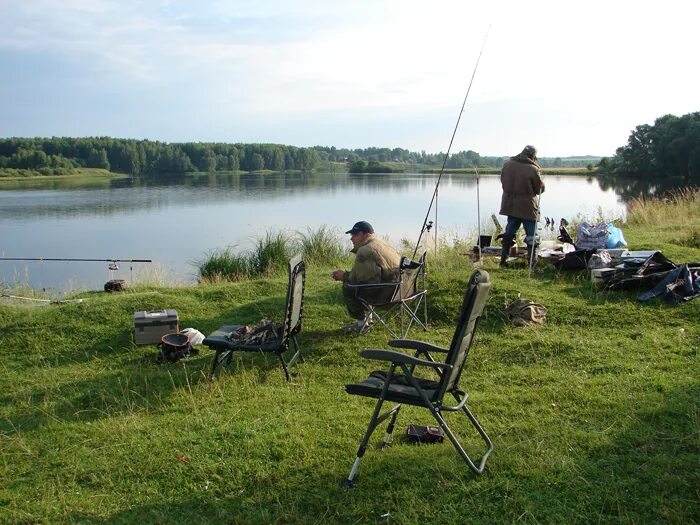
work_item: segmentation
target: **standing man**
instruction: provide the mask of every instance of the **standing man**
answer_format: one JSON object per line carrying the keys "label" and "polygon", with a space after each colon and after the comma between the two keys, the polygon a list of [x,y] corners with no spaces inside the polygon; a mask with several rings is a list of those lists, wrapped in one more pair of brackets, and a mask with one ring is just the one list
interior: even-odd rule
{"label": "standing man", "polygon": [[526,242],[528,249],[528,265],[531,261],[534,263],[533,251],[536,247],[536,226],[539,212],[538,197],[544,191],[545,187],[540,175],[540,167],[537,162],[536,149],[533,145],[527,145],[520,154],[510,158],[504,165],[501,172],[501,180],[503,192],[500,213],[507,216],[507,225],[503,237],[500,267],[507,268],[507,259],[510,249],[515,243],[516,232],[522,223],[526,233]]}
{"label": "standing man", "polygon": [[366,333],[371,327],[371,321],[368,317],[364,307],[358,296],[370,303],[379,302],[389,299],[394,291],[393,287],[384,287],[361,289],[350,285],[397,282],[400,262],[400,255],[386,242],[374,236],[374,228],[367,221],[359,221],[345,233],[351,235],[350,239],[353,245],[351,252],[355,254],[355,261],[351,271],[336,270],[330,275],[334,280],[343,282],[342,293],[348,312],[357,322],[343,328],[346,333]]}

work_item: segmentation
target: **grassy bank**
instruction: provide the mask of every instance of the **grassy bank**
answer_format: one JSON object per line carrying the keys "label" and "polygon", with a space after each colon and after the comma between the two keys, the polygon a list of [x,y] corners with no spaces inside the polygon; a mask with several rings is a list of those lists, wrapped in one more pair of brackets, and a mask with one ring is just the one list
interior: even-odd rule
{"label": "grassy bank", "polygon": [[[205,349],[189,360],[170,365],[155,365],[156,347],[132,345],[133,311],[176,307],[183,327],[195,327],[206,334],[225,322],[253,323],[263,318],[279,318],[287,280],[279,274],[253,280],[175,288],[137,288],[119,294],[85,293],[83,302],[34,308],[0,307],[0,389],[0,523],[528,523],[692,523],[698,521],[700,418],[698,300],[672,308],[656,302],[641,305],[633,292],[599,292],[584,274],[558,274],[544,265],[529,279],[524,264],[509,270],[498,269],[495,260],[484,261],[493,281],[492,296],[464,377],[471,405],[497,446],[483,477],[472,477],[450,444],[413,446],[400,437],[408,423],[433,424],[427,415],[407,407],[400,416],[394,446],[381,452],[371,447],[364,458],[353,491],[339,486],[349,470],[371,412],[372,402],[345,394],[343,385],[363,379],[377,365],[359,358],[361,347],[385,347],[387,336],[378,329],[364,336],[344,336],[337,329],[349,320],[342,307],[338,284],[327,278],[332,265],[309,262],[301,345],[306,359],[289,385],[272,359],[245,354],[213,384],[205,380],[212,354]],[[695,199],[676,220],[675,203],[654,202],[662,217],[652,225],[642,223],[653,207],[631,206],[623,234],[632,248],[659,248],[676,262],[700,260],[700,249],[683,242],[700,229],[700,210]],[[451,253],[430,266],[429,333],[413,332],[414,337],[447,346],[463,288],[473,267],[467,259]],[[548,306],[548,323],[540,328],[514,328],[505,322],[503,305],[520,294]],[[465,425],[449,415],[456,431],[465,431],[467,445],[476,446]]]}
{"label": "grassy bank", "polygon": [[0,168],[0,178],[4,180],[10,180],[14,179],[21,180],[54,178],[81,177],[98,177],[121,178],[127,177],[127,175],[110,172],[109,170],[96,168],[78,168],[47,170],[43,172],[39,170],[25,169]]}
{"label": "grassy bank", "polygon": [[[543,175],[577,175],[592,176],[596,173],[584,167],[568,168],[558,167],[560,168],[540,168]],[[474,168],[461,168],[459,169],[445,169],[443,173],[456,174],[475,174],[476,172]],[[478,168],[478,173],[481,175],[500,175],[501,169],[499,168]],[[437,168],[420,169],[420,173],[440,173],[441,169]]]}

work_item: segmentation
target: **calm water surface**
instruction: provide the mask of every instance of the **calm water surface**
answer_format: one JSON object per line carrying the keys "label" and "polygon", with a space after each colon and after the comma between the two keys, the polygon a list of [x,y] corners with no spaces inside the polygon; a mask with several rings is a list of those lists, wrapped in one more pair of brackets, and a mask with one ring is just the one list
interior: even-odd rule
{"label": "calm water surface", "polygon": [[[227,174],[197,177],[131,181],[119,180],[64,189],[57,182],[43,187],[0,187],[0,257],[48,258],[153,259],[153,264],[121,264],[118,271],[109,271],[107,263],[45,262],[0,262],[0,281],[9,287],[17,283],[58,292],[102,288],[107,279],[120,278],[136,281],[157,277],[171,283],[187,283],[196,281],[195,262],[214,249],[237,244],[243,250],[268,230],[302,230],[327,225],[342,233],[358,220],[369,220],[378,232],[397,244],[403,238],[416,242],[438,175],[408,174],[376,175],[321,174],[303,175]],[[542,214],[549,217],[570,219],[579,214],[593,218],[602,210],[606,217],[624,217],[625,207],[613,189],[601,189],[597,181],[582,177],[546,176],[547,191],[542,196]],[[437,204],[440,233],[463,238],[477,234],[477,183],[473,175],[443,175]],[[501,193],[499,176],[482,176],[478,185],[482,228],[490,233],[492,213],[498,213]]]}

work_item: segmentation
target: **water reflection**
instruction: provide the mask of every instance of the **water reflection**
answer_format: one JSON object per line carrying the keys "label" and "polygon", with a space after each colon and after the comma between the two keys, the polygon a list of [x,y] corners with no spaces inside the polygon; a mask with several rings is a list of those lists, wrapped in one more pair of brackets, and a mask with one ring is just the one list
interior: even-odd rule
{"label": "water reflection", "polygon": [[[228,173],[212,175],[107,180],[97,184],[63,187],[63,181],[48,181],[43,188],[33,182],[26,188],[0,186],[0,255],[6,257],[152,258],[173,281],[194,281],[196,269],[190,264],[212,249],[232,245],[244,248],[267,230],[304,231],[325,224],[342,233],[359,219],[370,220],[379,233],[398,243],[401,239],[416,240],[437,180],[437,174],[386,174],[378,175],[333,173],[299,174],[249,174]],[[492,228],[491,215],[499,211],[501,191],[499,176],[482,176],[479,183],[480,197],[478,202],[474,175],[443,175],[439,197],[439,232],[451,236],[473,236],[479,219],[483,227]],[[611,217],[623,216],[625,207],[611,188],[604,188],[594,179],[580,177],[546,176],[547,190],[542,199],[542,213],[548,217],[598,216],[599,210]],[[101,265],[44,265],[38,267],[0,262],[0,280],[7,282],[22,280],[47,286],[62,287],[67,280],[89,288],[101,288],[106,276]]]}
{"label": "water reflection", "polygon": [[[668,178],[651,181],[629,177],[624,177],[612,175],[602,175],[596,178],[600,187],[604,191],[612,190],[622,198],[623,202],[629,203],[633,198],[659,196],[671,191],[679,189],[688,186],[689,181],[679,178]],[[696,181],[695,185],[700,184],[700,181]]]}

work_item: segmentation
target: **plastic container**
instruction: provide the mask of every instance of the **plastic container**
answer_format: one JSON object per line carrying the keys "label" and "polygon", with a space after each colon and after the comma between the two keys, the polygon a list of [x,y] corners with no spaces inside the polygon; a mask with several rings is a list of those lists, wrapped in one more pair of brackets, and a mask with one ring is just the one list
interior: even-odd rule
{"label": "plastic container", "polygon": [[165,309],[167,310],[149,311],[140,311],[134,313],[134,322],[135,330],[134,335],[135,345],[141,345],[156,344],[160,343],[163,336],[169,334],[179,332],[179,320],[177,311],[173,309]]}
{"label": "plastic container", "polygon": [[597,287],[602,287],[609,278],[613,276],[615,272],[615,268],[601,268],[597,269],[591,269],[591,280]]}

